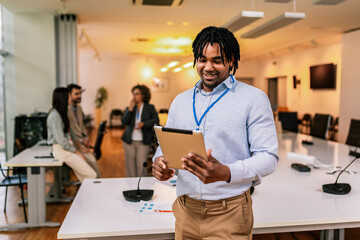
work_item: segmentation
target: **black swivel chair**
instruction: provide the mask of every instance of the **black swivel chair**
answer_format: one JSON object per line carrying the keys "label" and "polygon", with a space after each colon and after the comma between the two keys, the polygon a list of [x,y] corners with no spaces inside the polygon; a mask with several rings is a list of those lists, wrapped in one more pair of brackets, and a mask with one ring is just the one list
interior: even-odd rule
{"label": "black swivel chair", "polygon": [[104,134],[106,133],[106,125],[107,121],[103,121],[99,124],[99,128],[98,128],[96,140],[93,148],[93,152],[96,159],[97,160],[99,160],[101,157],[101,146]]}
{"label": "black swivel chair", "polygon": [[278,114],[279,120],[281,123],[282,129],[285,130],[294,132],[298,132],[298,121],[297,112],[279,112]]}
{"label": "black swivel chair", "polygon": [[360,143],[360,120],[352,119],[351,120],[348,136],[346,142],[347,145],[358,146]]}
{"label": "black swivel chair", "polygon": [[160,108],[159,113],[168,113],[168,109],[161,109]]}
{"label": "black swivel chair", "polygon": [[[28,181],[27,180],[27,175],[25,174],[16,174],[10,175],[9,172],[13,170],[9,168],[6,169],[1,167],[1,164],[0,167],[1,174],[4,178],[0,183],[0,187],[6,187],[5,193],[4,206],[4,213],[6,213],[7,198],[8,188],[10,186],[18,186],[20,189],[21,193],[21,197],[24,215],[25,220],[26,224],[28,222],[27,220],[26,209],[23,191],[24,185],[26,185]],[[4,171],[8,172],[5,175]]]}
{"label": "black swivel chair", "polygon": [[327,137],[328,131],[331,121],[331,115],[325,114],[315,114],[313,121],[311,125],[310,131],[310,135],[316,137],[324,139],[328,138]]}
{"label": "black swivel chair", "polygon": [[301,120],[301,133],[308,134],[310,133],[311,122],[312,118],[311,120],[311,115],[309,113],[305,113],[307,114],[304,114],[302,119]]}
{"label": "black swivel chair", "polygon": [[336,141],[336,135],[338,131],[338,125],[339,117],[336,117],[334,121],[332,121],[331,125],[330,123],[329,132],[329,139],[335,141]]}
{"label": "black swivel chair", "polygon": [[[109,121],[109,127],[112,128],[114,127],[112,123],[112,120],[117,118],[118,120],[119,118],[120,122],[123,114],[122,110],[118,109],[113,109],[110,114]],[[121,128],[121,125],[120,126]]]}

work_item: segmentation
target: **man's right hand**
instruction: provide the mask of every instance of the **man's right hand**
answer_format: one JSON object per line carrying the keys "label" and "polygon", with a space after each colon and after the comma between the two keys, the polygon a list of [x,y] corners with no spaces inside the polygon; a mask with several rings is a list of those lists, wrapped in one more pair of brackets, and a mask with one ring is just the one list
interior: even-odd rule
{"label": "man's right hand", "polygon": [[175,172],[175,170],[167,167],[166,162],[163,156],[159,156],[161,157],[157,157],[153,163],[152,168],[152,170],[153,176],[157,179],[161,181],[165,181],[169,179],[174,176]]}

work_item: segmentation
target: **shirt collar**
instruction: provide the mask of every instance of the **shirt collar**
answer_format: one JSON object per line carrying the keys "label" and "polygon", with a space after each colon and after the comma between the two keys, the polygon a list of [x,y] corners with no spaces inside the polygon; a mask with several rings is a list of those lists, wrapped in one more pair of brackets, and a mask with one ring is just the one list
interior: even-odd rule
{"label": "shirt collar", "polygon": [[[207,94],[216,93],[225,89],[226,88],[227,88],[231,89],[234,85],[235,77],[231,77],[232,75],[230,74],[227,79],[226,78],[223,82],[213,89],[213,91]],[[196,93],[201,92],[205,92],[203,91],[202,90],[202,81],[201,79],[195,84],[196,92]]]}

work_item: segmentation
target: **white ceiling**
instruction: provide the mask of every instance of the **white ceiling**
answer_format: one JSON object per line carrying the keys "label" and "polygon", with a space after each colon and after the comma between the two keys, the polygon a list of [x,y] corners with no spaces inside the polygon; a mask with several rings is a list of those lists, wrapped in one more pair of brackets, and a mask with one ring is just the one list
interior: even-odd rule
{"label": "white ceiling", "polygon": [[[72,13],[78,15],[79,29],[83,29],[89,37],[91,42],[102,56],[110,54],[128,55],[132,54],[149,56],[155,54],[151,51],[156,45],[156,39],[164,37],[189,37],[194,38],[201,29],[210,25],[221,26],[244,10],[264,11],[265,17],[234,33],[240,43],[242,59],[259,59],[282,55],[297,51],[333,43],[340,42],[342,33],[360,27],[360,0],[347,0],[337,5],[313,5],[311,0],[294,0],[288,3],[270,3],[263,0],[185,0],[182,6],[178,8],[164,7],[132,6],[132,0],[66,0],[65,4],[68,9],[67,13]],[[296,1],[296,12],[302,12],[306,13],[306,18],[288,26],[255,39],[241,39],[240,35],[261,24],[285,12],[294,12],[294,1]],[[1,4],[14,13],[56,14],[62,5],[60,0],[0,0]],[[146,38],[153,41],[147,42],[133,42],[137,38]],[[191,56],[191,46],[187,46],[185,55]],[[171,21],[175,24],[170,26],[165,23]],[[188,22],[189,26],[183,26],[182,22]]]}

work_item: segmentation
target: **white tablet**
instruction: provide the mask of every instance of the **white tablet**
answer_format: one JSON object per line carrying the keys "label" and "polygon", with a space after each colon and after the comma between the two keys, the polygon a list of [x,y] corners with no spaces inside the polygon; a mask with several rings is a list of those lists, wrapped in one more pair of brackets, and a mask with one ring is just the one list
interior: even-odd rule
{"label": "white tablet", "polygon": [[206,150],[203,136],[202,132],[193,130],[185,130],[181,129],[167,128],[159,126],[153,126],[159,143],[165,159],[166,159],[168,167],[172,168],[181,169],[182,164],[181,157],[187,157],[189,153],[193,153],[207,159]]}

